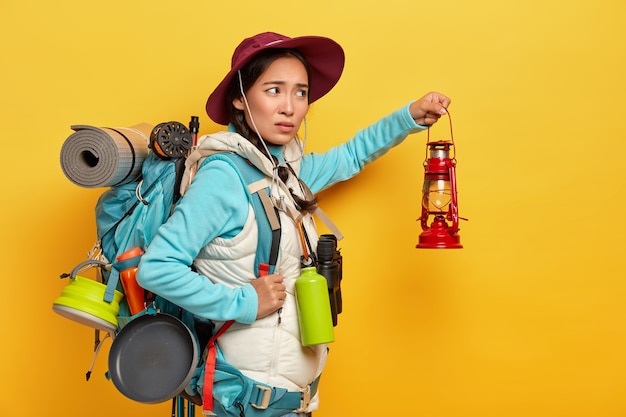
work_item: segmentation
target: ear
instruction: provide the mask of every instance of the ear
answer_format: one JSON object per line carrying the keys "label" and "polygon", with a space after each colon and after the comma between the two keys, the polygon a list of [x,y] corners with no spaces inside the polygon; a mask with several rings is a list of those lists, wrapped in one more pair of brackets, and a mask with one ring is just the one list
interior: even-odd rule
{"label": "ear", "polygon": [[238,98],[233,99],[232,103],[235,108],[235,109],[243,111],[245,107],[244,102],[242,97],[238,97]]}

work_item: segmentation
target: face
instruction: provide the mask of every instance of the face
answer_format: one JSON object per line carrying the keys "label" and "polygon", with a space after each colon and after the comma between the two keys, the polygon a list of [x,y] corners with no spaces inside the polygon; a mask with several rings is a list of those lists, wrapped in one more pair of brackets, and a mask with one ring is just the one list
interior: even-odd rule
{"label": "face", "polygon": [[284,145],[295,137],[308,110],[308,92],[309,86],[307,72],[303,64],[296,57],[282,57],[275,60],[247,91],[246,96],[250,110],[247,109],[243,98],[233,100],[234,107],[244,111],[247,123],[253,131],[255,125],[262,138],[267,142],[276,145]]}

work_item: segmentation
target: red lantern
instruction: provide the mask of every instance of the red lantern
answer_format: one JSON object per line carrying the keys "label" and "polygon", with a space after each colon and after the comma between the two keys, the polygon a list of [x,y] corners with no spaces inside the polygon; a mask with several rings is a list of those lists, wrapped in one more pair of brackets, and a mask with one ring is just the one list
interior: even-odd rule
{"label": "red lantern", "polygon": [[427,153],[424,163],[425,172],[424,177],[421,217],[419,219],[423,230],[419,237],[417,248],[447,249],[462,248],[459,234],[459,222],[456,177],[455,173],[456,161],[456,152],[452,132],[452,124],[450,118],[450,139],[430,142],[430,126],[428,130]]}

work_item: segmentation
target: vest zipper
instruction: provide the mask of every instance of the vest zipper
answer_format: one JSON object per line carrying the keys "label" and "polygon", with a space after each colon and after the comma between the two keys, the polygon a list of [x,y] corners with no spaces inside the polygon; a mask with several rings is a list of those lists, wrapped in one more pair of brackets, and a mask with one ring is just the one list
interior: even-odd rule
{"label": "vest zipper", "polygon": [[271,376],[275,376],[277,371],[277,365],[279,360],[280,360],[279,356],[281,343],[281,332],[280,328],[282,320],[281,314],[282,312],[282,306],[277,312],[278,317],[277,324],[274,330],[275,334],[274,335],[274,344],[273,349],[272,360],[270,366],[269,373]]}

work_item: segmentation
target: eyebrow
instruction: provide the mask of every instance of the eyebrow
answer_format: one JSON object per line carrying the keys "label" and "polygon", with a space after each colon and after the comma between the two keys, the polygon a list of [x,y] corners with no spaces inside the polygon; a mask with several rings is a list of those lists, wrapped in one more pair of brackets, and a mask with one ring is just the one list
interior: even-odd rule
{"label": "eyebrow", "polygon": [[[263,83],[264,86],[269,85],[284,85],[287,83],[284,81],[268,81]],[[309,88],[309,85],[305,83],[296,83],[296,87],[297,86],[301,88]]]}

